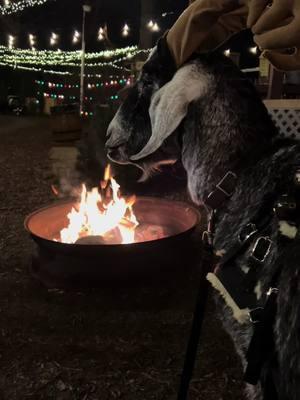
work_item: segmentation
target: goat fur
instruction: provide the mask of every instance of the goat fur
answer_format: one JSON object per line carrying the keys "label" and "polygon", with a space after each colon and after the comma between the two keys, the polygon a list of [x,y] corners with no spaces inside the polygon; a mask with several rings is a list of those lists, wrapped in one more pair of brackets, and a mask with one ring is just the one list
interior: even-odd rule
{"label": "goat fur", "polygon": [[[268,113],[252,84],[229,59],[218,53],[194,57],[176,73],[171,81],[161,87],[159,77],[155,72],[143,71],[109,127],[107,145],[109,157],[117,162],[134,164],[145,171],[168,160],[180,159],[187,173],[188,189],[193,201],[200,205],[228,170],[233,170],[239,175],[235,192],[218,214],[214,242],[215,251],[225,253],[233,244],[239,232],[255,215],[266,196],[279,196],[291,183],[291,170],[294,165],[300,165],[299,145],[291,140],[281,141]],[[274,215],[268,227],[268,234],[274,244],[267,259],[259,273],[257,292],[267,292],[278,264],[278,257],[285,253],[278,285],[279,289],[278,303],[274,333],[280,371],[278,382],[280,400],[300,400],[300,256],[299,243],[283,249],[279,245],[278,221]],[[245,356],[252,334],[252,323],[241,325],[233,318],[232,313],[216,291],[214,295],[218,305],[219,315],[226,329],[230,334],[245,367]],[[249,386],[247,391],[250,400],[262,400],[261,388]],[[251,248],[235,260],[242,270]]]}

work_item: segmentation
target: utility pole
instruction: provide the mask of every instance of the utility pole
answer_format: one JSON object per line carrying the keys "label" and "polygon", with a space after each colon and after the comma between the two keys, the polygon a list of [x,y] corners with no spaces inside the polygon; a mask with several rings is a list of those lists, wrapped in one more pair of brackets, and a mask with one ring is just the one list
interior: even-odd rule
{"label": "utility pole", "polygon": [[85,65],[85,52],[86,48],[85,37],[85,27],[86,13],[88,13],[92,10],[91,5],[87,4],[83,4],[83,9],[82,30],[82,40],[81,61],[81,65],[80,86],[80,114],[81,116],[83,112],[84,92],[84,85]]}

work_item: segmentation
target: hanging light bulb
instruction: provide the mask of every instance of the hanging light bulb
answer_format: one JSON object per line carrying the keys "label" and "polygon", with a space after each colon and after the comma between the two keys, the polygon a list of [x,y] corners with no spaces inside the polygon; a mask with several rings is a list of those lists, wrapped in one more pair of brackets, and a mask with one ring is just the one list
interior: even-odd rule
{"label": "hanging light bulb", "polygon": [[231,52],[231,50],[230,49],[226,49],[224,52],[224,55],[228,57],[230,56]]}
{"label": "hanging light bulb", "polygon": [[152,29],[154,24],[155,23],[151,20],[147,23],[147,27],[150,29]]}
{"label": "hanging light bulb", "polygon": [[152,31],[155,32],[161,31],[160,30],[160,29],[159,25],[155,22],[152,27]]}
{"label": "hanging light bulb", "polygon": [[80,37],[81,35],[79,31],[75,30],[73,36],[73,42],[74,44],[79,42]]}
{"label": "hanging light bulb", "polygon": [[100,41],[104,40],[105,36],[104,35],[104,29],[101,27],[100,26],[98,33],[98,40]]}
{"label": "hanging light bulb", "polygon": [[129,30],[130,30],[129,26],[125,23],[125,24],[122,31],[122,35],[125,37],[129,35]]}
{"label": "hanging light bulb", "polygon": [[29,43],[31,48],[33,48],[35,46],[36,42],[36,36],[32,34],[29,34],[28,37]]}
{"label": "hanging light bulb", "polygon": [[251,47],[249,50],[251,54],[252,53],[254,55],[256,55],[258,51],[258,50],[257,46],[253,46],[255,47]]}
{"label": "hanging light bulb", "polygon": [[79,42],[80,37],[81,35],[79,31],[75,30],[73,36],[73,42],[74,44]]}
{"label": "hanging light bulb", "polygon": [[8,38],[8,46],[10,49],[14,47],[15,41],[15,37],[13,35],[9,35]]}
{"label": "hanging light bulb", "polygon": [[52,46],[56,44],[57,44],[58,39],[58,35],[56,33],[52,33],[50,39],[50,45]]}

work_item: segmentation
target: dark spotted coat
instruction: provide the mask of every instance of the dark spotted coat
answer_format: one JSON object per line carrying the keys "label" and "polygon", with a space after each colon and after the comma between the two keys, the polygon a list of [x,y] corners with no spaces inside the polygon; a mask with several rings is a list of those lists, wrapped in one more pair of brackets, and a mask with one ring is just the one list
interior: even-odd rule
{"label": "dark spotted coat", "polygon": [[[279,142],[278,134],[263,104],[252,85],[231,61],[219,54],[212,54],[197,57],[187,63],[176,73],[171,81],[163,85],[160,80],[155,65],[144,69],[140,77],[108,128],[107,155],[116,162],[133,164],[143,169],[145,178],[162,164],[174,162],[180,158],[187,173],[188,189],[193,201],[199,206],[227,171],[232,170],[239,176],[235,192],[220,211],[217,222],[214,243],[215,250],[225,252],[230,249],[240,231],[256,214],[267,195],[275,196],[283,192],[290,183],[292,166],[300,163],[299,145],[292,141]],[[278,257],[283,251],[287,253],[278,282],[279,293],[274,335],[279,364],[279,380],[280,400],[300,400],[300,244],[283,248],[278,245],[278,221],[274,215],[267,229],[274,244],[268,257],[259,274],[256,285],[256,294],[264,293],[268,290],[278,264]],[[241,325],[234,319],[230,310],[216,292],[215,296],[218,303],[219,314],[245,365],[245,353],[252,335],[252,323]],[[248,387],[249,398],[258,400],[262,398],[260,387]],[[239,268],[244,268],[249,251],[236,259]],[[150,57],[150,63],[155,55],[155,51]]]}

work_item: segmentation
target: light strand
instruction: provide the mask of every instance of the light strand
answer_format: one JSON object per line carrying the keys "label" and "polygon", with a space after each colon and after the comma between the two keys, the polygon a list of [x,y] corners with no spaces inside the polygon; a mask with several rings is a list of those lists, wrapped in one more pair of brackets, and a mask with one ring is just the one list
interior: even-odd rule
{"label": "light strand", "polygon": [[27,8],[35,7],[36,6],[40,6],[52,0],[20,0],[18,1],[13,1],[15,2],[10,1],[6,1],[4,5],[5,6],[0,6],[0,14],[3,15],[8,15],[22,11]]}
{"label": "light strand", "polygon": [[[81,61],[81,50],[69,51],[45,50],[19,49],[11,49],[6,46],[0,45],[0,54],[6,53],[12,55],[38,57],[52,58],[70,61]],[[87,52],[85,55],[86,60],[98,59],[101,58],[108,59],[120,57],[130,54],[136,55],[144,52],[149,54],[150,50],[138,49],[138,46],[129,46],[127,47],[119,48],[112,50],[106,50],[98,52]]]}
{"label": "light strand", "polygon": [[[109,80],[102,80],[95,83],[88,82],[85,87],[90,90],[94,89],[112,87],[120,86],[125,85],[130,85],[131,81],[130,78],[125,78],[125,76],[119,77],[121,76],[115,76],[111,75]],[[77,89],[81,86],[78,84],[73,84],[59,83],[50,81],[40,80],[35,80],[35,83],[42,87],[46,87],[54,89],[63,90],[73,89]]]}
{"label": "light strand", "polygon": [[[79,62],[66,61],[62,59],[58,58],[59,59],[44,58],[40,59],[31,57],[22,57],[11,55],[0,55],[0,61],[4,63],[11,64],[23,65],[23,64],[27,65],[46,66],[53,66],[76,67],[81,67]],[[113,66],[120,62],[127,61],[133,57],[131,54],[130,56],[122,57],[111,62],[86,62],[85,65],[87,67],[106,67]]]}
{"label": "light strand", "polygon": [[12,64],[8,64],[0,61],[0,66],[6,67],[18,70],[22,70],[32,72],[37,72],[45,74],[60,75],[68,75],[70,76],[74,74],[68,71],[62,71],[48,70],[40,68],[30,67],[23,66]]}

